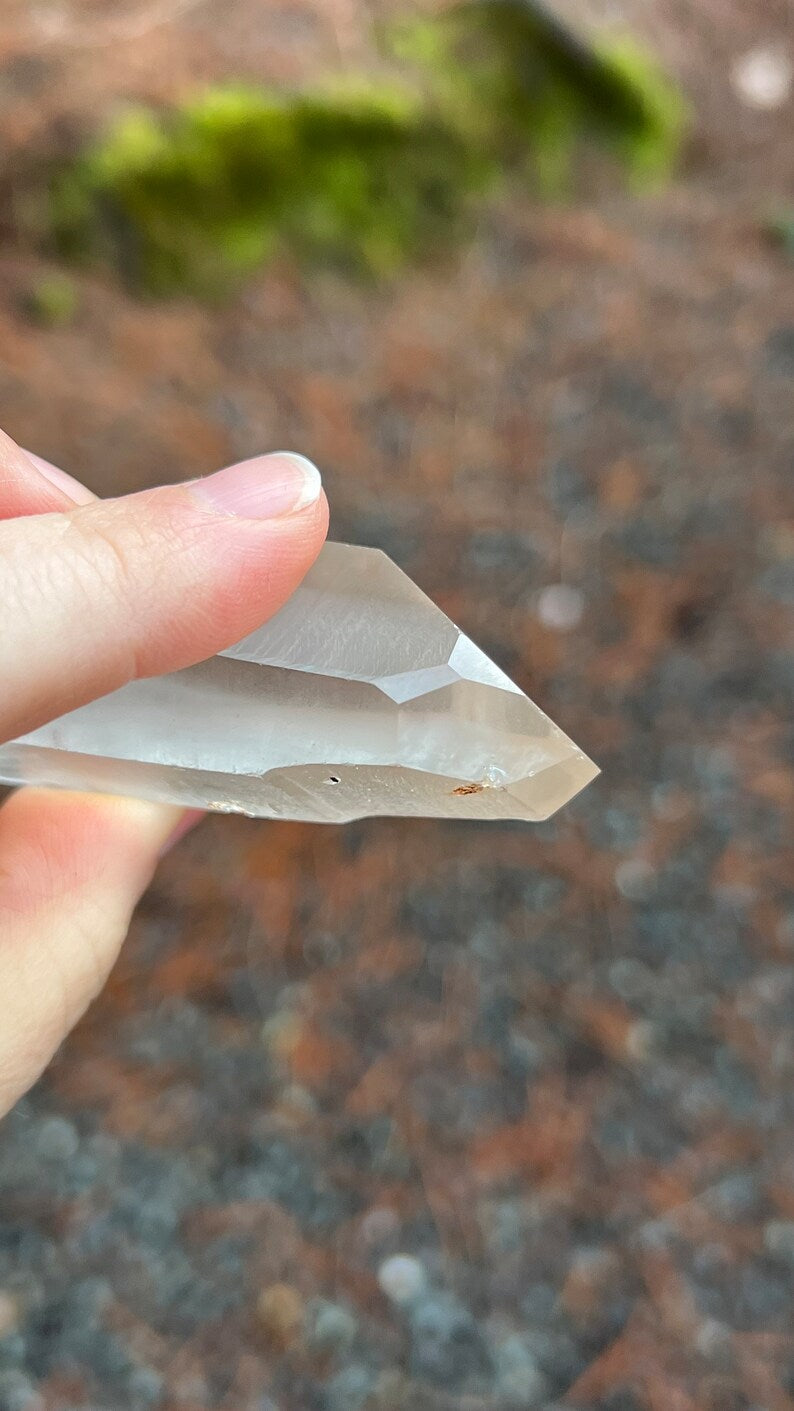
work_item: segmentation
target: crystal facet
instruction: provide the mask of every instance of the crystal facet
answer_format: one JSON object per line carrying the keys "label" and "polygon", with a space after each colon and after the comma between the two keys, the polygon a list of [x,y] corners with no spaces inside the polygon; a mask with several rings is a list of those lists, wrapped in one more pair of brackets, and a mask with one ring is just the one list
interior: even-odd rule
{"label": "crystal facet", "polygon": [[328,543],[298,591],[273,619],[227,651],[195,666],[161,677],[136,681],[0,748],[0,779],[13,784],[38,784],[127,794],[164,802],[272,818],[338,822],[375,814],[541,820],[555,811],[599,773],[590,760],[381,551]]}

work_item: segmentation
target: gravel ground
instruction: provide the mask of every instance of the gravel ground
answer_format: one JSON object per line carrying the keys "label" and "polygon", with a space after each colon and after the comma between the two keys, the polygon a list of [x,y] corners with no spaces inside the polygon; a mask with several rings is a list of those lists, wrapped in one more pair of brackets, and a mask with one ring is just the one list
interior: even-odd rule
{"label": "gravel ground", "polygon": [[[19,307],[43,266],[24,250],[0,248],[0,425],[106,493],[198,473],[261,448],[295,445],[323,467],[337,537],[385,547],[603,766],[603,778],[553,822],[537,828],[375,820],[338,829],[211,818],[166,861],[142,905],[113,981],[36,1090],[8,1117],[0,1135],[0,1411],[751,1411],[794,1409],[794,892],[792,888],[794,508],[794,297],[790,262],[762,236],[744,157],[732,167],[727,138],[702,180],[691,174],[661,197],[538,212],[506,200],[454,266],[375,291],[272,269],[227,309],[137,305],[101,277],[81,277],[77,320],[59,332],[32,328]],[[164,84],[225,71],[253,10],[237,2],[222,33],[212,6],[96,60],[31,58],[27,15],[10,5],[0,35],[13,60],[3,100],[20,143],[48,89],[51,118],[64,94],[121,92],[148,57],[182,56]],[[310,6],[266,6],[274,71],[288,78],[297,52],[322,62],[328,37]],[[356,6],[327,7],[334,35],[355,48]],[[774,171],[791,161],[791,139],[779,114]],[[658,9],[670,31],[684,23],[672,5]]]}

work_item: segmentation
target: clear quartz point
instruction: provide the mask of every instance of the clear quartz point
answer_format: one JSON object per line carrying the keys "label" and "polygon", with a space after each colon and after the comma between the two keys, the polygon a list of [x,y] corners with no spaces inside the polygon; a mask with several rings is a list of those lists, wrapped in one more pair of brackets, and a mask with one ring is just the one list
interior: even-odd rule
{"label": "clear quartz point", "polygon": [[337,822],[373,815],[542,820],[594,779],[599,770],[383,552],[330,542],[292,598],[273,619],[227,651],[195,666],[165,676],[135,681],[0,748],[0,780],[12,784],[33,784],[126,794],[168,803],[273,818]]}

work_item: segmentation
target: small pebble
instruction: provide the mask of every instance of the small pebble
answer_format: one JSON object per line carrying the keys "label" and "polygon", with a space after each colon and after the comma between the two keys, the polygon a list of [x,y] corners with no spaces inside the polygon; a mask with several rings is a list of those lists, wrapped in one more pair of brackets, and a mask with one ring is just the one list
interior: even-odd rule
{"label": "small pebble", "polygon": [[619,1262],[613,1250],[606,1248],[586,1248],[575,1251],[560,1296],[560,1302],[570,1316],[576,1321],[588,1321],[596,1311],[602,1309],[607,1292],[613,1288],[619,1276]]}
{"label": "small pebble", "polygon": [[339,1371],[326,1385],[325,1404],[329,1411],[359,1411],[368,1399],[374,1380],[374,1373],[370,1368],[354,1363]]}
{"label": "small pebble", "polygon": [[317,1103],[311,1092],[301,1084],[293,1083],[284,1086],[278,1096],[278,1108],[281,1114],[292,1118],[298,1121],[307,1120],[317,1116]]}
{"label": "small pebble", "polygon": [[652,992],[654,983],[653,973],[642,962],[632,957],[623,957],[611,963],[608,973],[609,983],[618,995],[628,1002],[637,1001]]}
{"label": "small pebble", "polygon": [[364,1244],[371,1248],[386,1245],[394,1239],[399,1230],[399,1221],[395,1211],[388,1207],[375,1207],[364,1213],[359,1226],[359,1233]]}
{"label": "small pebble", "polygon": [[695,1337],[695,1345],[698,1352],[713,1363],[724,1363],[729,1359],[732,1342],[732,1336],[731,1329],[719,1320],[712,1318],[707,1318],[700,1324]]}
{"label": "small pebble", "polygon": [[315,1299],[309,1307],[307,1320],[309,1325],[308,1339],[311,1345],[317,1349],[347,1348],[352,1344],[358,1331],[358,1320],[350,1309],[339,1303],[324,1299]]}
{"label": "small pebble", "polygon": [[418,1377],[449,1389],[454,1385],[461,1391],[468,1377],[483,1371],[485,1360],[480,1327],[470,1311],[454,1295],[444,1291],[429,1291],[411,1303],[409,1311],[411,1334],[411,1368]]}
{"label": "small pebble", "polygon": [[794,1220],[786,1220],[777,1219],[768,1221],[764,1229],[764,1246],[768,1253],[775,1257],[794,1264]]}
{"label": "small pebble", "polygon": [[550,1283],[539,1282],[530,1286],[522,1301],[522,1310],[529,1323],[544,1325],[552,1319],[558,1296],[557,1291]]}
{"label": "small pebble", "polygon": [[269,1338],[276,1344],[285,1348],[296,1339],[302,1326],[304,1317],[304,1305],[302,1297],[297,1289],[287,1283],[276,1283],[262,1290],[257,1300],[257,1314],[260,1322]]}
{"label": "small pebble", "polygon": [[747,52],[735,62],[732,73],[733,86],[744,103],[748,106],[761,110],[774,110],[783,106],[791,94],[793,73],[791,61],[781,48],[769,46],[760,46]]}
{"label": "small pebble", "polygon": [[383,1261],[378,1270],[378,1282],[382,1290],[391,1301],[399,1305],[411,1303],[423,1293],[427,1282],[425,1270],[420,1261],[411,1255],[403,1254],[396,1254]]}
{"label": "small pebble", "polygon": [[79,1147],[78,1133],[72,1123],[60,1117],[52,1117],[41,1123],[35,1135],[35,1145],[39,1156],[45,1160],[56,1162],[67,1161],[74,1157]]}
{"label": "small pebble", "polygon": [[19,1312],[17,1303],[13,1296],[4,1290],[0,1290],[0,1338],[5,1338],[16,1329],[17,1325]]}
{"label": "small pebble", "polygon": [[678,822],[685,818],[691,807],[688,795],[678,785],[661,784],[654,787],[651,793],[651,809],[655,816],[666,822]]}
{"label": "small pebble", "polygon": [[374,1388],[374,1405],[380,1411],[414,1411],[416,1404],[415,1388],[409,1377],[401,1369],[394,1367],[387,1367],[379,1376]]}
{"label": "small pebble", "polygon": [[45,1411],[44,1400],[30,1379],[21,1372],[9,1369],[0,1372],[0,1406],[3,1411]]}
{"label": "small pebble", "polygon": [[641,900],[648,894],[655,876],[654,870],[648,862],[641,858],[632,858],[620,862],[615,870],[615,881],[618,891],[626,898],[634,901]]}
{"label": "small pebble", "polygon": [[748,885],[737,883],[725,883],[716,885],[712,889],[712,895],[716,905],[724,909],[729,910],[740,916],[745,914],[753,904],[757,896],[757,890]]}
{"label": "small pebble", "polygon": [[536,615],[543,625],[555,631],[568,632],[577,627],[581,621],[584,611],[584,597],[579,590],[569,585],[560,583],[546,586],[538,595],[536,606]]}
{"label": "small pebble", "polygon": [[628,1056],[639,1061],[645,1061],[652,1052],[658,1037],[657,1027],[651,1022],[646,1020],[637,1020],[630,1025],[625,1035],[625,1050]]}
{"label": "small pebble", "polygon": [[496,1386],[500,1404],[523,1411],[545,1404],[549,1387],[532,1353],[522,1338],[517,1334],[511,1334],[494,1349],[493,1356],[497,1374]]}
{"label": "small pebble", "polygon": [[133,1404],[136,1408],[147,1408],[154,1407],[161,1399],[164,1387],[163,1377],[152,1367],[136,1367],[128,1379],[128,1392]]}
{"label": "small pebble", "polygon": [[705,1191],[702,1198],[705,1206],[721,1218],[732,1221],[752,1216],[755,1212],[761,1197],[759,1181],[755,1173],[739,1171],[725,1177]]}
{"label": "small pebble", "polygon": [[289,1059],[303,1031],[303,1022],[298,1014],[287,1008],[277,1012],[263,1024],[261,1031],[262,1043],[274,1058],[281,1060]]}

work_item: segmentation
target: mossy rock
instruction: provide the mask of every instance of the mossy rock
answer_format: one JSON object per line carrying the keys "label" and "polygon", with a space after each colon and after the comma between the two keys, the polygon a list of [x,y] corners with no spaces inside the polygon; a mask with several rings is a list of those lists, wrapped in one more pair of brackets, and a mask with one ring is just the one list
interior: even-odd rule
{"label": "mossy rock", "polygon": [[403,92],[338,91],[291,97],[243,87],[213,89],[168,116],[136,108],[121,116],[99,144],[54,183],[53,191],[54,227],[61,250],[74,255],[110,254],[134,283],[160,294],[187,288],[205,294],[221,293],[279,250],[303,261],[324,263],[379,276],[388,275],[429,249],[443,247],[461,231],[468,197],[487,182],[491,169],[454,133]]}
{"label": "mossy rock", "polygon": [[651,56],[627,35],[587,45],[536,0],[466,0],[438,20],[426,20],[395,27],[390,41],[397,55],[424,68],[432,100],[455,129],[467,134],[470,144],[490,153],[503,169],[522,172],[542,195],[554,195],[569,190],[576,151],[591,144],[614,151],[633,185],[644,186],[666,178],[674,167],[688,123],[688,108],[677,87],[663,74]]}
{"label": "mossy rock", "polygon": [[97,141],[53,178],[50,203],[51,227],[59,251],[73,258],[111,261],[136,288],[160,295],[187,291],[210,297],[224,294],[278,252],[303,262],[381,277],[391,276],[407,263],[442,252],[466,232],[475,204],[507,174],[528,178],[546,195],[565,188],[577,144],[595,139],[615,150],[634,181],[647,180],[669,170],[686,120],[679,96],[641,51],[623,43],[598,51],[584,46],[537,6],[517,0],[469,0],[439,18],[394,30],[389,43],[403,65],[403,78],[390,84],[355,83],[292,94],[240,85],[214,87],[166,114],[132,107]]}
{"label": "mossy rock", "polygon": [[56,272],[41,277],[28,291],[24,299],[24,310],[32,321],[48,328],[58,328],[68,326],[73,320],[76,314],[78,305],[78,295],[74,282],[66,275]]}

